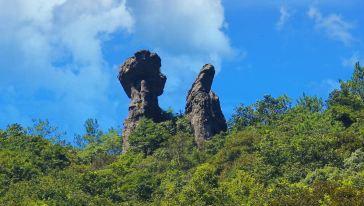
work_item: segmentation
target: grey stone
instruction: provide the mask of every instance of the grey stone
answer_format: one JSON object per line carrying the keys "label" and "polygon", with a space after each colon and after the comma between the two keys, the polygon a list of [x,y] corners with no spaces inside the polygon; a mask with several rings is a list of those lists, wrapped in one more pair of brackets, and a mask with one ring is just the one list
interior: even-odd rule
{"label": "grey stone", "polygon": [[151,119],[155,122],[166,121],[167,116],[163,110],[159,107],[158,100],[158,96],[162,95],[167,77],[160,72],[161,63],[161,59],[156,53],[152,53],[146,50],[143,50],[136,52],[134,56],[127,59],[120,69],[118,78],[126,94],[131,100],[129,107],[129,111],[127,119],[124,122],[123,140],[124,152],[129,148],[128,138],[133,130],[135,129],[140,119],[144,117]]}
{"label": "grey stone", "polygon": [[211,88],[215,73],[214,67],[210,64],[203,65],[203,67],[188,93],[187,98],[187,102],[185,110],[187,116],[192,126],[197,144],[201,148],[203,145],[204,141],[209,139],[216,134],[227,130],[227,126],[225,118],[221,110],[219,99],[217,95],[211,90]]}

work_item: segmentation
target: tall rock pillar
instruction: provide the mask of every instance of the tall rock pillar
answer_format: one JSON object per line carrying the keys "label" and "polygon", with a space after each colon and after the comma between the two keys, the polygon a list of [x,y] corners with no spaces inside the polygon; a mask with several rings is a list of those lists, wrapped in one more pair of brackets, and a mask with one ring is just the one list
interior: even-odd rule
{"label": "tall rock pillar", "polygon": [[198,146],[202,147],[204,141],[221,132],[227,130],[227,126],[225,118],[221,110],[219,99],[218,97],[211,89],[212,84],[215,73],[215,70],[213,66],[209,64],[204,65],[199,74],[188,93],[187,98],[186,110],[186,114],[191,124],[194,131],[195,138]]}
{"label": "tall rock pillar", "polygon": [[162,95],[167,77],[160,72],[161,63],[161,59],[156,53],[152,53],[146,50],[143,50],[136,52],[134,56],[127,59],[120,69],[118,78],[127,96],[131,99],[128,116],[124,123],[123,140],[124,152],[129,148],[128,138],[137,125],[139,120],[144,117],[151,119],[156,122],[160,122],[165,120],[166,116],[163,110],[159,107],[158,100],[158,96]]}

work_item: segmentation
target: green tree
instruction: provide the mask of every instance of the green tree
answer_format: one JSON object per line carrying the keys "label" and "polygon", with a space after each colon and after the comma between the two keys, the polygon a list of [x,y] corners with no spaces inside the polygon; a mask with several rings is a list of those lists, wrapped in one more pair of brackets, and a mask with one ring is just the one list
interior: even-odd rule
{"label": "green tree", "polygon": [[345,127],[349,127],[355,122],[357,121],[358,116],[358,112],[364,109],[364,100],[363,96],[364,86],[364,74],[363,69],[358,62],[355,66],[353,75],[351,79],[347,81],[340,81],[340,89],[335,90],[330,94],[328,102],[330,110],[331,110],[332,114],[336,120],[341,121]]}
{"label": "green tree", "polygon": [[168,131],[163,125],[164,124],[157,124],[152,121],[153,120],[147,119],[142,119],[138,124],[136,128],[132,133],[129,138],[130,149],[134,151],[141,152],[145,154],[146,155],[150,155],[157,149],[170,137],[170,133]]}

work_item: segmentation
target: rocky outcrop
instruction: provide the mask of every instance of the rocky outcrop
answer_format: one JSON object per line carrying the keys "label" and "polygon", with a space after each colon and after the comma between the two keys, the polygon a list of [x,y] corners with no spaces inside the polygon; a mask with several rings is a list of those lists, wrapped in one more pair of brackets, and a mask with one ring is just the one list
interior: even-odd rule
{"label": "rocky outcrop", "polygon": [[128,138],[132,131],[137,125],[139,120],[144,117],[151,119],[156,122],[160,122],[166,120],[166,116],[163,110],[158,106],[158,96],[162,95],[167,77],[160,72],[161,63],[161,59],[156,53],[152,53],[146,50],[142,50],[135,53],[133,57],[128,58],[125,63],[121,66],[118,78],[127,96],[131,99],[128,116],[124,123],[123,139],[124,151],[125,151],[129,148]]}
{"label": "rocky outcrop", "polygon": [[[128,149],[129,145],[128,140],[129,136],[136,127],[139,121],[144,117],[151,119],[155,122],[160,122],[168,120],[169,116],[158,106],[158,96],[162,95],[167,77],[160,72],[161,63],[161,59],[156,53],[152,53],[146,50],[141,51],[136,52],[134,56],[127,59],[120,69],[118,78],[127,96],[131,99],[128,116],[124,122],[123,141],[124,152]],[[227,124],[221,109],[219,99],[215,93],[211,91],[212,84],[215,73],[214,67],[207,63],[202,69],[199,74],[188,93],[186,108],[186,114],[193,128],[196,141],[199,147],[202,147],[204,141],[209,139],[214,135],[227,130]]]}
{"label": "rocky outcrop", "polygon": [[186,114],[191,123],[194,133],[197,144],[200,147],[202,147],[204,141],[211,138],[214,135],[227,130],[227,126],[225,118],[221,110],[219,99],[215,93],[211,91],[212,82],[215,74],[215,70],[213,66],[209,64],[203,65],[203,67],[188,93],[187,98],[186,110]]}

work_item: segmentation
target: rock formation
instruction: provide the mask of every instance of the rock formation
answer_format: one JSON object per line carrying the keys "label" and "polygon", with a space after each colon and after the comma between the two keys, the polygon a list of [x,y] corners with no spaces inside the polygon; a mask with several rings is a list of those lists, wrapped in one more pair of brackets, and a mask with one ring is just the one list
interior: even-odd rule
{"label": "rock formation", "polygon": [[166,120],[166,116],[163,110],[158,106],[158,96],[162,95],[167,77],[160,72],[161,63],[161,59],[156,53],[152,53],[146,50],[142,50],[135,53],[133,57],[128,58],[125,63],[121,66],[118,77],[121,84],[128,97],[131,99],[128,116],[124,123],[123,140],[124,149],[125,151],[129,148],[128,138],[132,131],[136,127],[139,120],[143,117],[149,118],[156,122],[160,122]]}
{"label": "rock formation", "polygon": [[227,130],[227,126],[225,118],[221,110],[219,99],[215,93],[211,91],[211,88],[215,72],[214,66],[207,64],[203,66],[203,67],[188,93],[187,98],[186,110],[186,114],[191,123],[192,127],[194,131],[195,138],[198,146],[201,147],[204,141],[211,138],[214,135]]}
{"label": "rock formation", "polygon": [[[158,96],[162,95],[167,77],[160,72],[161,63],[161,59],[156,53],[152,53],[146,50],[135,52],[134,56],[127,59],[120,69],[118,78],[126,94],[131,100],[129,107],[129,113],[127,118],[124,122],[123,140],[124,152],[129,148],[128,138],[137,125],[141,118],[145,117],[151,119],[155,122],[160,122],[168,120],[169,116],[158,106]],[[214,66],[206,63],[199,74],[188,93],[186,108],[186,114],[193,128],[196,141],[199,147],[202,147],[205,140],[209,139],[214,135],[227,130],[227,126],[226,121],[220,107],[219,99],[215,93],[211,91],[211,88],[215,72]]]}

